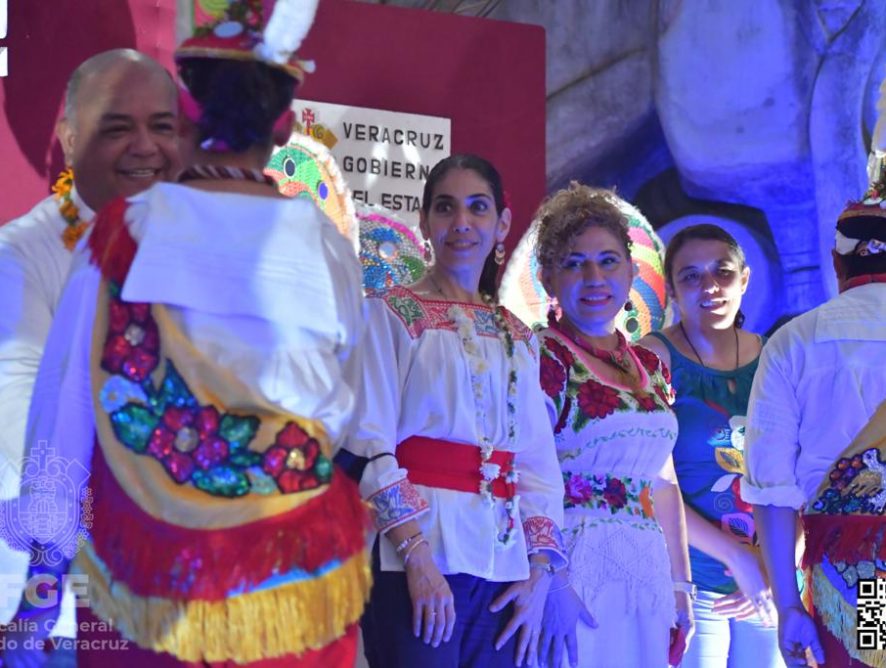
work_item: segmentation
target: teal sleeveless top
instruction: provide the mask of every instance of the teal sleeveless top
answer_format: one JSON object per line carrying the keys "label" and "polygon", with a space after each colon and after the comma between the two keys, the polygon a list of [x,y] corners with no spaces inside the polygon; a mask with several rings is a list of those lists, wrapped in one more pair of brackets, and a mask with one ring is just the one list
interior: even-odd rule
{"label": "teal sleeveless top", "polygon": [[[756,543],[752,506],[741,499],[739,488],[740,477],[744,472],[744,435],[749,396],[759,357],[738,369],[726,371],[707,368],[681,354],[661,332],[652,332],[669,349],[671,360],[672,386],[676,393],[676,400],[672,407],[678,419],[679,433],[673,452],[674,463],[684,503],[721,530],[746,543]],[[689,546],[693,580],[699,589],[725,594],[734,592],[738,587],[733,578],[725,574],[725,565],[696,548]]]}

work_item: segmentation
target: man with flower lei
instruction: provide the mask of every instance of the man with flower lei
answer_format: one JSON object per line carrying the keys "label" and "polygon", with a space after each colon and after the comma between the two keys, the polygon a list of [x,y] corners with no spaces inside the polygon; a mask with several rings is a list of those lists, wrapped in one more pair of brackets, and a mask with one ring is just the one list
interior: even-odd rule
{"label": "man with flower lei", "polygon": [[[849,204],[837,220],[833,258],[840,293],[824,304],[794,319],[777,331],[764,347],[750,397],[745,447],[748,474],[741,482],[742,497],[754,505],[755,518],[778,612],[780,650],[787,666],[808,666],[810,657],[828,666],[886,666],[886,649],[877,641],[882,603],[876,598],[875,578],[886,577],[886,319],[886,175],[882,170],[861,201]],[[795,527],[800,516],[805,534],[803,565],[807,583],[801,598],[794,575]],[[861,602],[865,594],[878,610],[865,612]]]}
{"label": "man with flower lei", "polygon": [[504,256],[503,242],[510,224],[510,211],[505,205],[500,176],[492,165],[475,155],[453,155],[432,168],[424,189],[420,226],[435,259],[425,278],[408,287],[398,286],[369,296],[361,416],[355,436],[345,448],[362,461],[361,492],[371,505],[379,534],[373,559],[374,585],[363,627],[367,657],[372,668],[484,666],[493,667],[533,664],[540,636],[542,610],[553,572],[566,564],[560,539],[563,488],[538,377],[538,348],[533,333],[494,300],[496,270]]}
{"label": "man with flower lei", "polygon": [[[151,58],[130,49],[119,49],[92,56],[73,72],[67,86],[63,115],[56,128],[68,167],[53,188],[52,194],[23,216],[0,226],[0,425],[0,492],[5,500],[17,495],[22,464],[28,406],[48,331],[80,237],[86,232],[95,212],[115,197],[132,195],[176,174],[178,166],[176,90],[169,74]],[[0,575],[24,577],[28,555],[12,551],[0,540]],[[9,621],[18,598],[10,594],[0,606],[0,623]],[[66,616],[57,630],[65,635],[73,635],[73,618]]]}

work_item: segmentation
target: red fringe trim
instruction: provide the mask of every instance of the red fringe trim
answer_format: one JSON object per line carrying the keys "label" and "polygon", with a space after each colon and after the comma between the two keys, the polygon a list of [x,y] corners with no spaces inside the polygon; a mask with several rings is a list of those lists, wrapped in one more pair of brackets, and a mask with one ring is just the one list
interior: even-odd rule
{"label": "red fringe trim", "polygon": [[123,490],[106,464],[100,445],[96,443],[92,472],[95,504],[92,538],[96,553],[105,563],[114,579],[124,582],[135,594],[173,599],[218,601],[228,597],[230,591],[254,587],[276,573],[283,573],[298,568],[310,572],[333,560],[343,560],[365,549],[365,530],[368,526],[368,514],[353,482],[337,468],[327,492],[284,514],[228,529],[210,530],[189,529],[156,519],[144,512]]}
{"label": "red fringe trim", "polygon": [[886,518],[878,516],[810,514],[803,516],[803,521],[806,540],[803,566],[807,567],[821,562],[826,555],[830,562],[842,561],[856,562],[863,560],[886,559],[886,542],[883,535],[886,530]]}
{"label": "red fringe trim", "polygon": [[137,245],[125,223],[125,214],[128,204],[124,198],[116,198],[99,211],[96,217],[88,243],[91,253],[91,262],[100,269],[102,276],[121,285],[125,280],[137,249]]}

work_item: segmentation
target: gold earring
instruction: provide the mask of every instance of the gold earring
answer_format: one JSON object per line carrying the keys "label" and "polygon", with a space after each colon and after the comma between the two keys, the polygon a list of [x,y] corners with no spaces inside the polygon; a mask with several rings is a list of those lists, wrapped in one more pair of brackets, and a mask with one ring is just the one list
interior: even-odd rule
{"label": "gold earring", "polygon": [[503,242],[498,242],[495,247],[494,252],[494,260],[496,264],[500,266],[504,263],[505,255],[505,248]]}

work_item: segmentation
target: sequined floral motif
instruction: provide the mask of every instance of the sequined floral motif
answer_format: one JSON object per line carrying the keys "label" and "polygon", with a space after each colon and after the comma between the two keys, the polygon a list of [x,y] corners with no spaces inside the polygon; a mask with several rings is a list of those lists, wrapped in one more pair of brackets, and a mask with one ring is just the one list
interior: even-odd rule
{"label": "sequined floral motif", "polygon": [[150,312],[149,304],[125,302],[117,296],[112,296],[109,303],[108,335],[104,345],[101,364],[103,369],[113,374],[121,374],[132,381],[141,382],[155,369],[159,361],[159,336],[157,326]]}
{"label": "sequined floral motif", "polygon": [[875,448],[871,448],[860,454],[846,458],[842,458],[833,466],[829,475],[829,486],[813,505],[813,510],[830,514],[858,514],[863,513],[882,515],[886,506],[886,465],[881,461],[879,451]]}
{"label": "sequined floral motif", "polygon": [[274,478],[279,489],[284,493],[304,491],[315,488],[331,480],[332,470],[332,463],[321,451],[319,442],[310,436],[294,422],[290,422],[277,434],[274,445],[264,453],[262,464],[264,471]]}
{"label": "sequined floral motif", "polygon": [[200,404],[170,360],[166,359],[162,379],[157,386],[150,374],[159,366],[160,338],[148,304],[124,302],[118,298],[118,289],[112,284],[109,305],[109,325],[102,358],[102,368],[112,373],[100,390],[100,403],[107,412],[117,439],[131,451],[157,459],[177,484],[189,484],[213,496],[238,497],[249,493],[268,494],[296,492],[317,487],[329,481],[332,474],[332,463],[321,453],[318,441],[311,438],[294,422],[290,422],[277,435],[275,442],[264,454],[248,448],[261,424],[257,417],[222,413],[214,406]]}
{"label": "sequined floral motif", "polygon": [[608,510],[611,514],[624,513],[649,519],[653,517],[653,506],[651,494],[651,483],[647,480],[635,480],[629,477],[624,478],[608,475],[563,471],[565,491],[565,508],[582,507],[595,510]]}

